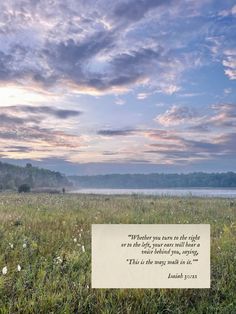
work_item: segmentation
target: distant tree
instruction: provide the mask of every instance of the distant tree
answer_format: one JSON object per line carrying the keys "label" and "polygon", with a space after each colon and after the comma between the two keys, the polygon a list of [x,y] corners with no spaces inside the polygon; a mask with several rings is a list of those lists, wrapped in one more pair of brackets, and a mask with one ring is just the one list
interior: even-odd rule
{"label": "distant tree", "polygon": [[26,168],[32,168],[32,164],[31,163],[27,163],[26,166]]}
{"label": "distant tree", "polygon": [[65,194],[65,188],[63,186],[62,191],[62,193]]}
{"label": "distant tree", "polygon": [[30,189],[30,185],[26,184],[23,184],[18,187],[18,192],[21,193],[23,192],[24,193],[30,192],[31,188]]}

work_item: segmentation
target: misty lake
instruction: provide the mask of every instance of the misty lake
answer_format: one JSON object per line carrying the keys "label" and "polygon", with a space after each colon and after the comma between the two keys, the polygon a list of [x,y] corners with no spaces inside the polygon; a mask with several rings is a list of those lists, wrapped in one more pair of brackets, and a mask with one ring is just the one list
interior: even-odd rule
{"label": "misty lake", "polygon": [[177,188],[173,189],[169,188],[163,189],[99,189],[89,188],[91,189],[85,188],[70,191],[70,193],[91,194],[114,195],[130,195],[134,194],[143,195],[166,196],[172,196],[187,197],[191,196],[198,197],[217,197],[236,198],[236,189],[221,189],[193,188],[192,189],[186,188]]}

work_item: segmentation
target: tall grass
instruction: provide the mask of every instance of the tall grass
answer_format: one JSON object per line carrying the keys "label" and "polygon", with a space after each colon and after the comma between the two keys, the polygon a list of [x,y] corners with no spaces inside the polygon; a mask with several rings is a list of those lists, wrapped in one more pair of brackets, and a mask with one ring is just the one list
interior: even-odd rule
{"label": "tall grass", "polygon": [[[25,314],[34,313],[115,313],[147,314],[158,313],[215,313],[236,314],[236,200],[206,198],[206,199],[188,197],[180,198],[141,196],[50,195],[46,194],[2,194],[0,196],[0,314],[19,313]],[[90,285],[91,265],[91,223],[172,223],[211,223],[211,289],[91,289]],[[7,274],[2,273],[3,267],[7,267]]]}

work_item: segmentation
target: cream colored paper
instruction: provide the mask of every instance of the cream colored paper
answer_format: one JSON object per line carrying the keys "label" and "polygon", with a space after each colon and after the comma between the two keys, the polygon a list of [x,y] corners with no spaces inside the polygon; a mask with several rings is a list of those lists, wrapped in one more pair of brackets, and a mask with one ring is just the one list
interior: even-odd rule
{"label": "cream colored paper", "polygon": [[210,288],[210,225],[202,224],[94,224],[92,227],[92,288]]}

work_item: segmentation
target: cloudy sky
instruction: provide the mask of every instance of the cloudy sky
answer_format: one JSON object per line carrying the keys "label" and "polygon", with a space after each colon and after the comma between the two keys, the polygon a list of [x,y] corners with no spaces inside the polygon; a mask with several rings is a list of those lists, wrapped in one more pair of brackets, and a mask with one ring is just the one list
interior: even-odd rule
{"label": "cloudy sky", "polygon": [[68,173],[78,174],[144,172],[236,171],[236,5],[234,0],[217,1],[213,0],[70,0],[8,0],[0,3],[0,160],[20,164],[30,161],[34,164]]}

